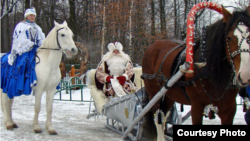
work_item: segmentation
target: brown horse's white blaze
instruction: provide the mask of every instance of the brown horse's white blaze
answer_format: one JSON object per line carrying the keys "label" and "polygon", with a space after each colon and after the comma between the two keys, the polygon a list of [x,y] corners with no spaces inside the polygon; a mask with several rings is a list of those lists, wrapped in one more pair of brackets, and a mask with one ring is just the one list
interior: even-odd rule
{"label": "brown horse's white blaze", "polygon": [[[236,72],[237,76],[236,77],[239,85],[247,85],[250,79],[250,56],[249,52],[242,52],[239,54],[241,59],[239,68],[237,69],[236,67]],[[244,50],[249,50],[250,48],[250,44],[248,43],[249,39],[250,32],[249,31],[248,27],[244,25],[237,25],[239,26],[235,29],[234,34],[238,39],[238,45],[239,49]],[[238,69],[238,73],[237,71]]]}

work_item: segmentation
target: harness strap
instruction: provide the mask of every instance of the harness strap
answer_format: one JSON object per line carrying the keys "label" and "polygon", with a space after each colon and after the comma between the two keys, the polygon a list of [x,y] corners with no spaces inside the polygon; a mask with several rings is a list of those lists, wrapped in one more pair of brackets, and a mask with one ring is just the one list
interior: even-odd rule
{"label": "harness strap", "polygon": [[[167,53],[164,57],[157,72],[154,74],[149,74],[143,73],[141,76],[142,79],[146,79],[144,78],[148,79],[152,80],[152,79],[156,78],[158,83],[159,83],[163,80],[165,82],[167,82],[169,80],[161,71],[161,70],[163,66],[163,64],[165,60],[170,53],[176,49],[180,47],[184,47],[182,46],[186,43],[183,43],[173,48],[168,52]],[[181,43],[176,41],[177,40],[171,40],[176,43]]]}

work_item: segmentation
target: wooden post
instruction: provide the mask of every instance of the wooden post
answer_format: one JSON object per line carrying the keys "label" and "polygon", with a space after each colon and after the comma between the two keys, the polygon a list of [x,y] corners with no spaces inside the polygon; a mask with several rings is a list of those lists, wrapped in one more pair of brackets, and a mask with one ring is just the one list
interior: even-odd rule
{"label": "wooden post", "polygon": [[[74,77],[75,75],[75,66],[73,64],[71,67],[71,77]],[[75,84],[75,80],[73,78],[72,80],[72,84]]]}

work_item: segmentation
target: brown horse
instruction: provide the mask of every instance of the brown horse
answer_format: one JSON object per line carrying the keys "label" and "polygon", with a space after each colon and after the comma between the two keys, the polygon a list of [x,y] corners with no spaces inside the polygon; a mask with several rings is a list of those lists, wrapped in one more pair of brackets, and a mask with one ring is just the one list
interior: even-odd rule
{"label": "brown horse", "polygon": [[[238,11],[231,14],[224,8],[222,7],[223,18],[212,25],[207,29],[205,39],[201,42],[199,39],[194,46],[194,63],[200,62],[204,62],[206,65],[202,67],[194,67],[194,72],[192,77],[183,76],[174,86],[170,88],[165,95],[164,101],[158,103],[152,108],[151,113],[147,113],[152,117],[148,117],[144,130],[151,130],[146,133],[147,138],[155,137],[156,133],[152,115],[159,107],[163,110],[165,114],[169,111],[175,102],[187,105],[191,105],[192,124],[203,124],[203,113],[206,105],[211,104],[218,107],[218,113],[217,113],[221,120],[221,124],[233,124],[233,122],[236,110],[236,96],[240,87],[246,86],[250,79],[250,64],[249,59],[250,39],[250,7],[243,11]],[[185,59],[178,56],[182,56],[185,51],[183,46],[177,47],[179,44],[170,40],[159,40],[149,46],[144,54],[142,62],[142,68],[143,74],[157,74],[161,76],[160,80],[155,77],[153,79],[148,77],[144,78],[145,88],[150,101],[166,82],[166,78],[170,78],[179,70],[178,65],[182,65],[185,61]],[[237,86],[232,86],[233,79],[237,81]],[[205,48],[200,47],[201,43]]]}

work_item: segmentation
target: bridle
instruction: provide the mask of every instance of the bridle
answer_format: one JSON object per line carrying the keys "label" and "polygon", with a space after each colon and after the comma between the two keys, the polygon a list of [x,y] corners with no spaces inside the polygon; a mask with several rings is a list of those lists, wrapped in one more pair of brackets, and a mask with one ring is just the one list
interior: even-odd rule
{"label": "bridle", "polygon": [[59,48],[54,48],[56,49],[50,48],[40,48],[38,49],[42,49],[55,50],[60,51],[61,49],[61,48],[58,38],[58,32],[62,29],[64,29],[64,27],[61,28],[57,30],[57,34],[56,41],[57,39],[57,44]]}
{"label": "bridle", "polygon": [[[39,48],[37,49],[42,49],[53,50],[60,51],[61,49],[61,48],[58,38],[58,32],[62,29],[64,29],[64,27],[61,28],[57,30],[57,34],[56,41],[57,39],[57,44],[59,48],[54,48],[56,49],[50,48]],[[40,63],[40,59],[38,55],[37,57],[37,53],[36,56],[39,60],[36,64]]]}
{"label": "bridle", "polygon": [[[235,51],[231,53],[231,50],[230,50],[228,38],[226,38],[226,42],[228,51],[229,53],[230,59],[230,63],[232,66],[233,71],[234,73],[234,77],[233,84],[236,85],[236,71],[235,66],[233,62],[233,58],[238,54],[242,53],[243,52],[250,52],[250,49],[244,49],[241,49],[241,46],[244,40],[246,39],[249,46],[249,48],[250,48],[250,41],[247,35],[249,35],[246,33],[249,33],[250,32],[248,28],[245,35],[244,33],[244,35],[243,34],[244,32],[237,26],[237,28],[236,29],[240,31],[242,37],[239,46],[238,44],[238,49]],[[238,25],[243,25],[245,24],[241,22],[240,21]]]}

